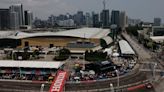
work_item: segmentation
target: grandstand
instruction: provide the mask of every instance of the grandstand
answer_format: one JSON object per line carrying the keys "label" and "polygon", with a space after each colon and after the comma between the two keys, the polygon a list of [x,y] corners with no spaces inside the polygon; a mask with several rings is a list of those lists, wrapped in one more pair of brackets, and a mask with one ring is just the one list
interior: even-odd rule
{"label": "grandstand", "polygon": [[56,71],[62,67],[64,63],[65,62],[53,62],[37,61],[16,61],[10,60],[12,61],[8,60],[1,60],[0,63],[0,78],[3,79],[16,79],[21,80],[19,79],[28,80],[33,80],[48,81],[49,77],[55,76],[56,75]]}

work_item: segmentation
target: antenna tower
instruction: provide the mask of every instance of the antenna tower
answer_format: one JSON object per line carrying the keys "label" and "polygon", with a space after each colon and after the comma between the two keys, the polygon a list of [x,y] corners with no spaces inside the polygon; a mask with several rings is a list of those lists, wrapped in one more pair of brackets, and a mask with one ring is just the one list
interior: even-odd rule
{"label": "antenna tower", "polygon": [[103,8],[105,11],[106,7],[106,2],[107,1],[103,0]]}

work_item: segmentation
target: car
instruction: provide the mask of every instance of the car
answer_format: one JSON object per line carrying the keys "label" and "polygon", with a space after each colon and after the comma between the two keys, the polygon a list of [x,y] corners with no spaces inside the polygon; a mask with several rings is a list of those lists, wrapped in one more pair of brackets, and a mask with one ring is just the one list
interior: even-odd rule
{"label": "car", "polygon": [[148,83],[144,85],[147,87],[145,88],[149,89],[153,88],[153,85],[150,83]]}

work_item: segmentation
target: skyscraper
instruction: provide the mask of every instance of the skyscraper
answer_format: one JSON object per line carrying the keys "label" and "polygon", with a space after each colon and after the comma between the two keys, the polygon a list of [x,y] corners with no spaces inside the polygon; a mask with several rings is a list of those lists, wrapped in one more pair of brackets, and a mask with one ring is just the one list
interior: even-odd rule
{"label": "skyscraper", "polygon": [[100,17],[101,21],[102,27],[109,27],[109,19],[110,21],[109,16],[109,10],[103,10],[101,13],[101,19]]}
{"label": "skyscraper", "polygon": [[89,26],[87,27],[91,26],[92,22],[92,19],[90,13],[86,13],[85,20],[86,18],[86,26]]}
{"label": "skyscraper", "polygon": [[92,13],[92,15],[93,27],[100,27],[99,22],[99,14]]}
{"label": "skyscraper", "polygon": [[18,20],[19,16],[18,18],[18,12],[10,12],[10,28],[13,29],[19,29],[20,25],[19,27],[19,18]]}
{"label": "skyscraper", "polygon": [[[17,20],[20,28],[21,25],[24,25],[24,21],[23,10],[23,5],[21,4],[16,4],[11,6],[10,7],[10,14],[11,12],[13,16],[13,13],[17,13],[18,14],[15,14],[19,16],[14,16],[13,18],[15,17],[19,17],[15,19],[19,19]],[[10,16],[11,18],[12,18],[12,16]],[[12,20],[12,19],[11,19],[11,20]]]}
{"label": "skyscraper", "polygon": [[125,29],[126,25],[127,22],[125,21],[127,20],[126,17],[126,13],[123,11],[124,12],[120,12],[120,27],[123,29]]}
{"label": "skyscraper", "polygon": [[9,9],[0,9],[0,30],[3,30],[11,28],[10,27],[10,18]]}
{"label": "skyscraper", "polygon": [[24,10],[25,23],[25,25],[32,26],[33,15],[31,11],[27,10],[25,12]]}
{"label": "skyscraper", "polygon": [[76,15],[75,16],[74,20],[78,27],[79,26],[84,25],[84,18],[83,11],[78,11]]}
{"label": "skyscraper", "polygon": [[161,18],[154,18],[154,26],[160,26],[161,24]]}
{"label": "skyscraper", "polygon": [[116,10],[113,10],[111,16],[111,24],[116,24],[119,28],[120,24],[119,21],[120,23],[120,12]]}

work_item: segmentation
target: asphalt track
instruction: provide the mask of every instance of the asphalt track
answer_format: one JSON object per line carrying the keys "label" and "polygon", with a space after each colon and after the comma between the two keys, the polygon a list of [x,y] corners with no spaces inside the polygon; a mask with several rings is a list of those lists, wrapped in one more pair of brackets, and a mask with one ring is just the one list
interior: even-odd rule
{"label": "asphalt track", "polygon": [[[0,92],[40,92],[40,88],[42,83],[36,82],[27,82],[11,81],[0,81]],[[109,88],[110,87],[110,83],[113,83],[114,86],[118,85],[117,84],[117,78],[110,80],[93,81],[90,81],[78,83],[70,83],[72,84],[66,83],[65,88],[66,91],[77,91],[97,89]],[[120,86],[129,84],[141,81],[144,81],[146,78],[146,74],[141,72],[139,72],[130,76],[127,76],[120,78]],[[49,90],[50,84],[46,83],[43,84],[45,84],[44,91],[47,92]]]}

